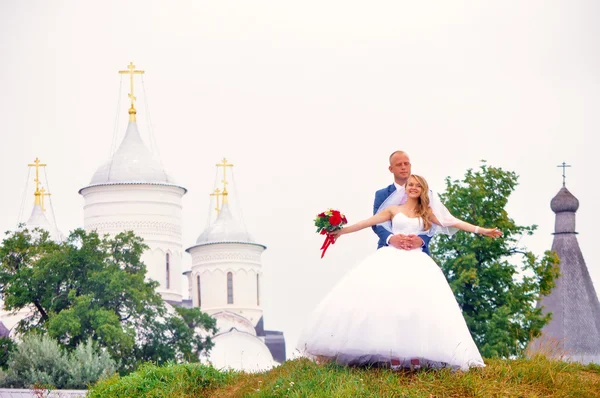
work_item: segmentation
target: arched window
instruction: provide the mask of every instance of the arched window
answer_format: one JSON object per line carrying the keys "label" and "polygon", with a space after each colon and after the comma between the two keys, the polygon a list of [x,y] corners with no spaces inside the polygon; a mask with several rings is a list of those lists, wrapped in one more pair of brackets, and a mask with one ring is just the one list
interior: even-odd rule
{"label": "arched window", "polygon": [[233,276],[231,272],[227,272],[227,304],[233,304]]}
{"label": "arched window", "polygon": [[259,280],[259,276],[257,273],[256,277],[257,293],[257,306],[260,306],[260,289]]}
{"label": "arched window", "polygon": [[197,275],[197,293],[198,303],[198,307],[201,307],[201,284],[200,275]]}
{"label": "arched window", "polygon": [[170,254],[168,253],[166,253],[166,288],[169,289],[170,287]]}

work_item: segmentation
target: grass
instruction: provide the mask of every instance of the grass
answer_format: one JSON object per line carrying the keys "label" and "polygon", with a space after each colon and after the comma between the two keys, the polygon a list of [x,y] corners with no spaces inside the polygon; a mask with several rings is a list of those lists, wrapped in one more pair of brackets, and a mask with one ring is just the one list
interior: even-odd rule
{"label": "grass", "polygon": [[600,397],[600,365],[585,365],[549,360],[541,356],[531,359],[507,360],[486,360],[486,367],[482,369],[473,369],[468,372],[454,372],[447,370],[392,371],[388,369],[351,368],[332,364],[317,364],[305,359],[289,361],[268,372],[253,374],[233,372],[220,372],[212,368],[196,364],[170,365],[159,367],[148,364],[133,374],[123,377],[115,376],[99,383],[90,390],[90,397],[237,397],[462,397]]}
{"label": "grass", "polygon": [[137,371],[122,377],[115,375],[99,382],[88,391],[88,397],[195,397],[205,396],[216,388],[224,386],[234,380],[237,374],[232,372],[222,372],[210,367],[197,364],[170,364],[163,366],[158,366],[148,363],[140,367]]}

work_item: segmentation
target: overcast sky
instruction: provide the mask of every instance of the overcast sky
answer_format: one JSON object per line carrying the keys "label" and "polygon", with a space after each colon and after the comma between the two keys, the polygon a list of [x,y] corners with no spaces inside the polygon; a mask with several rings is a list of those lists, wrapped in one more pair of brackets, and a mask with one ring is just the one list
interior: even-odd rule
{"label": "overcast sky", "polygon": [[424,175],[435,191],[444,191],[444,177],[461,178],[468,168],[478,168],[480,159],[518,174],[520,183],[506,208],[519,225],[539,224],[536,235],[520,241],[537,254],[551,247],[554,216],[548,204],[562,185],[560,162],[568,161],[567,187],[581,201],[577,217],[578,239],[595,285],[600,286],[600,256],[595,250],[594,234],[600,218],[592,208],[599,201],[597,149],[591,138],[600,131],[600,3],[596,1],[327,1],[77,1],[32,1],[0,0],[0,159],[2,191],[0,198],[0,231],[14,229],[23,204],[23,219],[29,216],[33,199],[33,181],[23,201],[29,164],[37,157],[48,164],[47,171],[58,227],[65,233],[83,225],[83,199],[76,191],[87,185],[96,169],[108,159],[114,140],[121,142],[127,123],[127,80],[120,89],[119,71],[132,61],[144,74],[145,93],[138,88],[138,120],[143,138],[150,142],[148,115],[164,167],[188,191],[183,200],[184,248],[191,246],[206,225],[216,163],[226,156],[234,165],[237,195],[247,227],[256,240],[269,248],[263,253],[265,327],[284,331],[290,355],[306,317],[340,277],[376,248],[377,238],[369,229],[343,238],[320,260],[321,237],[314,233],[314,215],[328,207],[339,208],[353,222],[370,216],[374,192],[392,182],[386,164],[390,152],[400,148],[410,153],[414,172]]}

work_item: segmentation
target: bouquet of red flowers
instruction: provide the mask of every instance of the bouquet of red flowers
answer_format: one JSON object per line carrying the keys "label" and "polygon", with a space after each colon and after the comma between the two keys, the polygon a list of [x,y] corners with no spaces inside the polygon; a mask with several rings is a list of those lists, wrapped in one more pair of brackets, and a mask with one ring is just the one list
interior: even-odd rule
{"label": "bouquet of red flowers", "polygon": [[347,223],[347,219],[342,213],[337,210],[330,209],[317,215],[317,217],[314,221],[317,228],[316,232],[326,236],[325,240],[321,248],[322,252],[321,257],[322,259],[327,249],[330,245],[335,243],[335,238],[329,233],[342,228]]}

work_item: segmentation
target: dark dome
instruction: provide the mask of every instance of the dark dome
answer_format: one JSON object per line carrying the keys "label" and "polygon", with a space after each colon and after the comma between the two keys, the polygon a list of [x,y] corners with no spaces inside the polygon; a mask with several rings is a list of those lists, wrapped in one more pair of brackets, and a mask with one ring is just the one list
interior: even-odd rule
{"label": "dark dome", "polygon": [[579,200],[571,194],[564,186],[551,201],[551,207],[552,211],[556,213],[565,212],[576,212],[579,206]]}
{"label": "dark dome", "polygon": [[2,322],[1,320],[0,322],[0,338],[4,337],[8,337],[10,333],[10,332]]}

